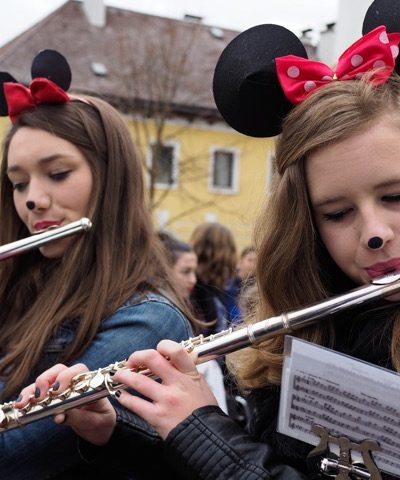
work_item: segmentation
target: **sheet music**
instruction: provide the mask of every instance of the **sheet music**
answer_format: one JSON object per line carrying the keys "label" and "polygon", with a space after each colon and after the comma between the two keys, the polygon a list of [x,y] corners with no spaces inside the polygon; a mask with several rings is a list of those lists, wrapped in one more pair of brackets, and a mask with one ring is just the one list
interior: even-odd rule
{"label": "sheet music", "polygon": [[332,436],[344,436],[356,442],[368,439],[378,441],[382,450],[372,454],[379,469],[400,477],[400,376],[396,373],[313,344],[287,336],[285,342],[285,358],[283,372],[278,428],[279,432],[314,445],[319,444],[319,438],[311,432],[311,425],[318,424],[327,428]]}

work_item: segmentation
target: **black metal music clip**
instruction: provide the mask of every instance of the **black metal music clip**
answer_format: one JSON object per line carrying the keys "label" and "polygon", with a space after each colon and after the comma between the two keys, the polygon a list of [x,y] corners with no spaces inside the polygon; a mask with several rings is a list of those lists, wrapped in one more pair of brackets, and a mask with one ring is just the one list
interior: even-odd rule
{"label": "black metal music clip", "polygon": [[[382,480],[381,475],[372,457],[372,451],[376,451],[382,449],[376,441],[369,440],[365,440],[359,443],[354,442],[345,437],[337,437],[330,435],[328,430],[321,426],[317,425],[312,425],[312,432],[320,437],[320,443],[311,451],[307,457],[307,463],[312,473],[317,474],[321,474],[340,480],[362,480],[366,479],[371,480]],[[352,450],[360,453],[362,457],[362,465],[353,462],[351,454]],[[329,449],[329,443],[339,445],[339,457],[332,455]]]}

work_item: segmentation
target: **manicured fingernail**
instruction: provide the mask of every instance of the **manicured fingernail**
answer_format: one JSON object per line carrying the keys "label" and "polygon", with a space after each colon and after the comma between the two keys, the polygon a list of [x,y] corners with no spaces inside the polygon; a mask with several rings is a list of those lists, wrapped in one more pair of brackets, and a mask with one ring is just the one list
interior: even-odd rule
{"label": "manicured fingernail", "polygon": [[60,385],[60,384],[58,381],[54,383],[52,387],[51,387],[53,391],[57,391],[59,389]]}
{"label": "manicured fingernail", "polygon": [[21,395],[20,394],[16,400],[16,402],[20,402],[22,400],[23,396]]}
{"label": "manicured fingernail", "polygon": [[34,398],[39,398],[41,393],[40,389],[37,386],[34,393]]}
{"label": "manicured fingernail", "polygon": [[118,389],[115,393],[115,395],[118,399],[120,397],[122,392],[119,390]]}

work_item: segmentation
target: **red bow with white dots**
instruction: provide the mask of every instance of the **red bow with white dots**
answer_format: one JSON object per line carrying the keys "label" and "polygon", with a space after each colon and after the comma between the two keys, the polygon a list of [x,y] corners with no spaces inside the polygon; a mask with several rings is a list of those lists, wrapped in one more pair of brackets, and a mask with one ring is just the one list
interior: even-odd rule
{"label": "red bow with white dots", "polygon": [[327,64],[292,55],[276,58],[276,64],[278,79],[286,97],[294,104],[300,103],[314,90],[334,80],[359,80],[367,71],[376,70],[370,79],[376,86],[384,83],[391,74],[395,65],[395,60],[399,52],[400,33],[387,34],[385,26],[380,26],[370,32],[351,45],[340,57],[335,72]]}

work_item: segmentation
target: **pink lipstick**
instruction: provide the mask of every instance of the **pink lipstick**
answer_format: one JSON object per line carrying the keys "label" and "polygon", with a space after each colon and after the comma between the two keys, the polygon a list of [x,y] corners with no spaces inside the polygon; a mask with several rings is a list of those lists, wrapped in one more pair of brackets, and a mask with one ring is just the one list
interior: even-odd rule
{"label": "pink lipstick", "polygon": [[367,273],[371,278],[375,278],[382,275],[395,272],[396,271],[400,271],[400,258],[394,258],[384,262],[380,262],[375,264],[370,267],[366,268]]}

